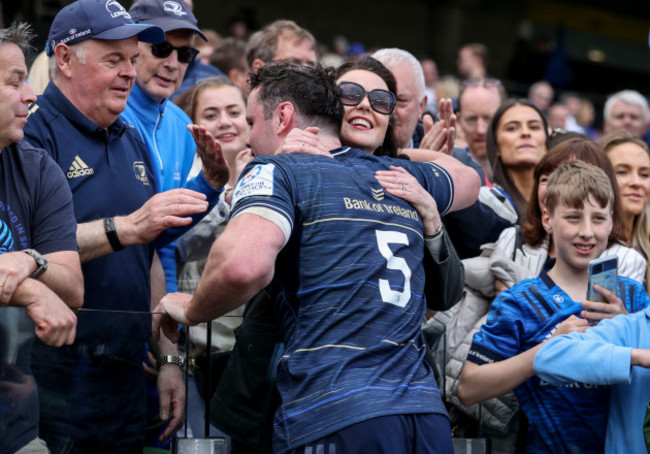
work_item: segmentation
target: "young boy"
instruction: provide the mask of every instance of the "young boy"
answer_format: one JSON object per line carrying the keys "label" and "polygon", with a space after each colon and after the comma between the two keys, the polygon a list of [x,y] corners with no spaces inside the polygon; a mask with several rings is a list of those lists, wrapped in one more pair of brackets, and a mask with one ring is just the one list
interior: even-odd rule
{"label": "young boy", "polygon": [[[577,383],[556,387],[534,376],[533,360],[542,343],[553,336],[574,331],[584,332],[588,327],[588,320],[575,316],[581,314],[588,284],[588,264],[605,250],[612,227],[612,207],[614,195],[609,179],[601,169],[581,161],[571,161],[559,167],[549,177],[546,204],[542,217],[543,226],[553,239],[556,261],[548,272],[542,271],[539,277],[522,281],[499,295],[492,304],[486,323],[474,337],[458,386],[458,395],[466,406],[514,390],[529,423],[526,452],[603,452],[610,388]],[[592,302],[600,312],[595,316],[582,312],[590,318],[602,318],[620,313],[635,312],[647,306],[650,301],[641,284],[619,276],[619,288],[625,289],[622,295],[625,305],[612,292],[596,287],[609,303],[598,306]]]}
{"label": "young boy", "polygon": [[554,385],[564,385],[575,380],[587,383],[602,385],[612,385],[605,448],[605,453],[646,453],[647,443],[644,437],[644,417],[650,396],[650,307],[644,310],[626,317],[619,317],[604,321],[583,333],[576,332],[565,336],[558,336],[544,345],[536,356],[534,362],[534,371],[543,379]]}

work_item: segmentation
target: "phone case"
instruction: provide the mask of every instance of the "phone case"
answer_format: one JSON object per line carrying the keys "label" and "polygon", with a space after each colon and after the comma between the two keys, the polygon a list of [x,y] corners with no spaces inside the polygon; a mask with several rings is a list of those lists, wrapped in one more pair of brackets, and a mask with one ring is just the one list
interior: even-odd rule
{"label": "phone case", "polygon": [[[587,296],[587,300],[598,302],[605,302],[604,297],[599,293],[593,289],[594,284],[616,293],[617,280],[617,259],[604,258],[592,261],[589,266],[589,278]],[[599,269],[599,271],[595,273],[594,269]]]}

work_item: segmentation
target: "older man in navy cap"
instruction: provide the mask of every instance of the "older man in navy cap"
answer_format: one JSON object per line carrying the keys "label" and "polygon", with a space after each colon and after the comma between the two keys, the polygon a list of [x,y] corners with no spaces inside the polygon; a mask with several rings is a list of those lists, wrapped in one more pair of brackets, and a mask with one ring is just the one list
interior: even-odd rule
{"label": "older man in navy cap", "polygon": [[[186,188],[156,194],[156,178],[145,147],[137,131],[120,118],[135,80],[135,63],[138,57],[138,40],[156,43],[165,39],[160,27],[135,23],[128,12],[115,0],[79,0],[61,9],[55,18],[48,37],[47,50],[51,60],[52,80],[33,106],[25,132],[27,139],[48,151],[63,170],[73,195],[74,214],[77,222],[77,237],[85,281],[84,312],[79,312],[77,338],[72,346],[60,351],[38,343],[33,350],[34,373],[40,386],[41,434],[53,453],[121,453],[142,452],[146,422],[145,386],[141,358],[145,343],[151,332],[151,275],[162,271],[160,266],[151,266],[156,255],[153,240],[164,242],[174,238],[166,229],[191,224],[188,214],[204,213],[208,206],[204,195]],[[170,427],[162,436],[169,436],[181,422],[185,397],[181,369],[176,365],[181,361],[171,343],[161,343],[158,382],[161,405],[160,417],[164,420],[172,416]]]}
{"label": "older man in navy cap", "polygon": [[[139,54],[136,70],[136,81],[122,117],[137,129],[145,142],[156,178],[158,192],[183,187],[204,193],[211,203],[216,202],[221,192],[216,189],[220,185],[217,164],[210,156],[202,156],[203,171],[191,180],[187,180],[194,158],[196,147],[191,134],[186,126],[192,122],[182,109],[169,101],[170,97],[180,86],[188,66],[198,56],[198,50],[192,46],[197,35],[207,41],[206,37],[197,26],[197,21],[189,7],[181,0],[139,0],[128,10],[135,22],[157,25],[165,32],[165,40],[158,43],[140,42],[138,46]],[[177,291],[175,245],[171,243],[157,250],[165,272],[167,293]]]}

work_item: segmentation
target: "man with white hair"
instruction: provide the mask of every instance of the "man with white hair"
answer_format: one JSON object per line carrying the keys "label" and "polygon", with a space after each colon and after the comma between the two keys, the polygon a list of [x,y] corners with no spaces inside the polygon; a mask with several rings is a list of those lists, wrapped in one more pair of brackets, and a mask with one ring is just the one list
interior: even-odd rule
{"label": "man with white hair", "polygon": [[638,92],[633,90],[624,90],[613,94],[607,100],[604,107],[604,132],[608,133],[619,130],[624,130],[628,132],[633,136],[639,138],[643,138],[648,129],[648,103],[644,96]]}
{"label": "man with white hair", "polygon": [[[427,103],[423,71],[419,61],[407,51],[395,48],[387,48],[376,51],[372,56],[386,66],[394,75],[397,85],[397,105],[393,113],[394,129],[398,145],[403,148],[413,148],[424,147],[424,127],[418,121],[421,117]],[[480,253],[480,245],[496,240],[502,230],[516,222],[516,214],[508,202],[496,196],[496,192],[484,186],[478,201],[467,208],[446,215],[443,219],[451,240],[461,258],[476,256]],[[476,162],[467,150],[455,147],[447,153],[476,170],[482,182],[486,181],[485,174],[480,164]],[[483,228],[477,230],[476,225],[480,221]],[[499,91],[495,89],[495,96],[499,96]],[[497,101],[494,110],[499,106]]]}
{"label": "man with white hair", "polygon": [[393,114],[394,126],[394,131],[399,147],[404,148],[417,148],[423,135],[422,131],[414,137],[416,129],[427,104],[424,75],[419,61],[410,53],[404,50],[396,48],[383,48],[371,55],[385,66],[394,74],[397,84],[397,104]]}
{"label": "man with white hair", "polygon": [[[187,189],[176,189],[157,194],[155,174],[140,135],[121,118],[136,77],[135,63],[139,55],[138,40],[157,44],[164,39],[164,31],[156,26],[135,23],[127,11],[115,0],[78,0],[60,10],[52,23],[46,49],[52,63],[52,81],[31,108],[25,135],[30,142],[45,149],[63,170],[72,194],[77,238],[85,282],[84,312],[78,314],[77,337],[72,345],[56,350],[36,342],[32,352],[33,370],[38,383],[41,414],[40,434],[54,454],[142,452],[146,426],[145,382],[141,361],[145,343],[151,334],[151,275],[163,280],[160,263],[156,258],[154,241],[169,242],[173,235],[164,238],[169,227],[183,227],[190,224],[189,214],[204,213],[208,206],[204,195]],[[172,418],[162,437],[169,437],[182,422],[185,399],[181,359],[175,346],[161,341],[157,345],[159,356],[158,385],[161,421]]]}

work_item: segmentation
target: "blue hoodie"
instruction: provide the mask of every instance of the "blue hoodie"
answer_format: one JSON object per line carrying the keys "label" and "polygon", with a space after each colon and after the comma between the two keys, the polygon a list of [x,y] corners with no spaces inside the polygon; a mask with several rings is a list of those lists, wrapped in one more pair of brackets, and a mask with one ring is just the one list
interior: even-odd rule
{"label": "blue hoodie", "polygon": [[[208,211],[215,205],[221,192],[211,187],[201,172],[194,178],[187,181],[194,157],[196,146],[192,136],[186,126],[193,122],[179,107],[165,99],[161,104],[148,97],[136,83],[129,97],[126,109],[121,116],[128,123],[137,129],[146,145],[155,175],[157,192],[180,188],[190,189],[206,194],[210,206]],[[168,293],[177,291],[176,273],[175,244],[171,243],[157,249],[165,274]]]}

